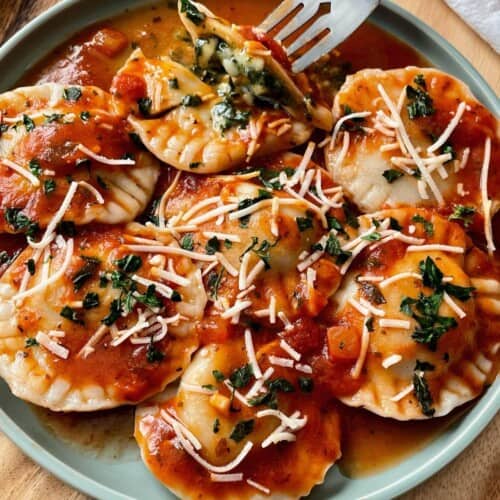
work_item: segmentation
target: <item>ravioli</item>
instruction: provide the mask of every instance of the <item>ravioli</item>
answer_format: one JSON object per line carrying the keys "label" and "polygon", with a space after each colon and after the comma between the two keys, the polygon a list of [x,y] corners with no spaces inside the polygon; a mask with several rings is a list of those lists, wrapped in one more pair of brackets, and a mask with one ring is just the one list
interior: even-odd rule
{"label": "ravioli", "polygon": [[[219,345],[211,344],[200,350],[182,378],[177,395],[172,399],[139,407],[136,413],[135,436],[141,449],[143,459],[154,475],[181,498],[267,498],[298,498],[308,494],[314,485],[322,483],[326,472],[340,456],[340,430],[338,414],[332,406],[323,402],[313,386],[300,381],[300,373],[289,369],[275,367],[274,372],[269,372],[268,357],[282,352],[275,342],[257,349],[256,361],[261,365],[263,376],[256,379],[248,372],[249,361],[242,339]],[[258,394],[249,407],[242,393],[251,392]],[[238,394],[237,399],[230,396],[234,389]],[[260,384],[262,392],[254,390]]]}
{"label": "ravioli", "polygon": [[458,406],[478,396],[482,391],[492,369],[491,353],[481,348],[479,322],[480,312],[476,306],[484,292],[475,289],[465,269],[465,257],[471,250],[470,241],[458,225],[423,209],[394,209],[361,216],[360,236],[351,243],[362,247],[352,251],[358,254],[334,299],[336,309],[328,333],[329,354],[331,359],[352,359],[351,376],[360,380],[360,389],[339,399],[351,406],[361,406],[382,416],[405,420],[445,415]]}
{"label": "ravioli", "polygon": [[192,324],[202,317],[206,301],[200,272],[187,259],[175,258],[175,264],[185,280],[184,286],[164,284],[155,271],[161,267],[162,256],[151,255],[148,260],[125,249],[122,227],[97,226],[80,230],[72,239],[60,236],[40,250],[25,249],[0,279],[0,373],[16,396],[54,411],[91,411],[136,403],[161,391],[171,381],[180,376],[198,345],[198,338]]}
{"label": "ravioli", "polygon": [[495,250],[491,232],[491,219],[500,206],[499,173],[494,167],[499,161],[498,121],[472,94],[468,87],[454,77],[435,69],[409,67],[387,71],[373,69],[363,70],[349,77],[335,98],[334,111],[336,122],[331,146],[326,149],[326,160],[335,180],[345,188],[346,192],[362,211],[369,213],[385,207],[412,206],[437,208],[445,214],[468,214],[472,229],[485,233],[490,251]]}
{"label": "ravioli", "polygon": [[[156,224],[147,223],[151,239],[161,241],[163,236],[172,234],[186,254],[196,260],[202,271],[210,303],[203,320],[198,326],[207,342],[223,340],[242,321],[248,320],[279,329],[302,316],[314,317],[321,311],[340,284],[341,276],[338,263],[335,244],[339,242],[330,234],[329,225],[336,222],[339,228],[344,217],[342,206],[342,192],[331,183],[325,171],[305,158],[288,153],[269,158],[260,163],[261,169],[234,175],[203,177],[182,173],[178,173],[158,202],[154,218]],[[307,190],[308,186],[315,187],[317,195]]]}
{"label": "ravioli", "polygon": [[[116,97],[125,98],[130,108],[134,111],[129,120],[147,148],[159,159],[179,169],[199,173],[215,173],[227,170],[253,158],[288,149],[306,142],[316,126],[329,131],[332,124],[331,112],[311,97],[312,91],[304,74],[292,79],[288,61],[281,47],[258,32],[230,24],[216,17],[202,5],[186,2],[181,4],[181,18],[193,39],[196,59],[192,72],[167,57],[158,59],[146,58],[139,48],[135,51],[114,79],[112,90]],[[195,11],[203,18],[203,23],[194,23],[183,6]]]}
{"label": "ravioli", "polygon": [[0,232],[28,232],[31,237],[37,228],[43,229],[51,222],[67,195],[71,180],[78,183],[78,188],[70,200],[63,217],[79,226],[93,221],[111,224],[131,221],[146,208],[158,177],[159,167],[157,160],[136,145],[129,135],[122,108],[105,92],[95,87],[65,86],[53,83],[21,88],[0,95]]}

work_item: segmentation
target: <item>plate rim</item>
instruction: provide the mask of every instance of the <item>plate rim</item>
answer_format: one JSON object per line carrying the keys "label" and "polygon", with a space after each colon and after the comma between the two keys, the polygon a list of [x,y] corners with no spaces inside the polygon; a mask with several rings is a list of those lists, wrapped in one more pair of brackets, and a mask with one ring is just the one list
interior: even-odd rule
{"label": "plate rim", "polygon": [[[365,500],[371,500],[395,497],[407,492],[436,474],[464,451],[492,421],[500,409],[500,379],[498,376],[495,381],[485,392],[469,412],[460,419],[460,432],[432,458],[410,473],[385,486],[362,497]],[[68,485],[87,495],[108,500],[133,500],[133,497],[123,494],[97,481],[68,465],[33,439],[9,417],[0,405],[0,429],[13,443],[38,464]],[[436,31],[416,16],[390,0],[381,0],[381,6],[413,25],[431,39],[433,43],[445,50],[451,58],[455,59],[472,80],[474,80],[488,100],[488,108],[498,117],[500,113],[500,103],[494,91],[474,66],[455,47]],[[55,16],[85,0],[61,0],[28,23],[0,46],[0,60],[16,48],[28,36],[47,23]],[[144,0],[144,4],[154,3],[150,0]]]}

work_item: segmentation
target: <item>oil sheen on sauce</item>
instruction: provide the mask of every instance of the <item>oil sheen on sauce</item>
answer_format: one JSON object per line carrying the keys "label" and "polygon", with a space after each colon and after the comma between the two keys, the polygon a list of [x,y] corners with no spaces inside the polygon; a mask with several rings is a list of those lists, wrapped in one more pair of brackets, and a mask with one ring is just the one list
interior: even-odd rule
{"label": "oil sheen on sauce", "polygon": [[[140,46],[147,56],[167,54],[175,59],[189,62],[191,55],[185,32],[181,27],[175,9],[175,2],[165,2],[160,5],[126,13],[116,18],[86,29],[58,48],[27,73],[19,84],[25,85],[53,81],[63,83],[96,85],[108,90],[113,76],[135,47]],[[342,459],[339,464],[342,473],[350,477],[369,475],[394,464],[421,448],[445,430],[461,413],[454,413],[448,417],[422,422],[399,422],[378,417],[363,410],[348,408],[339,403],[343,424]],[[347,40],[336,49],[320,64],[309,70],[310,76],[322,84],[323,96],[331,102],[335,91],[342,83],[345,75],[363,68],[375,67],[387,69],[410,65],[427,66],[425,59],[411,48],[370,23],[365,23]],[[139,456],[133,440],[133,409],[127,408],[91,414],[60,414],[33,407],[33,411],[40,419],[43,425],[65,442],[97,457],[110,459]],[[226,1],[206,0],[206,4],[221,16],[241,24],[258,24],[274,6],[278,4],[278,0]],[[96,50],[96,34],[103,28],[117,30],[126,36],[127,44],[109,57]],[[0,249],[10,253],[23,247],[18,236],[1,235]]]}

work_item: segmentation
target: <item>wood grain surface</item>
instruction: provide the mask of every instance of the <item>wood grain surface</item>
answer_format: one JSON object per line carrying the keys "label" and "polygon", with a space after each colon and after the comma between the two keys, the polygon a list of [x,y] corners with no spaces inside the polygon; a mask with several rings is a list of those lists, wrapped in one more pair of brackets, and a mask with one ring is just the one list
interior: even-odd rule
{"label": "wood grain surface", "polygon": [[[432,478],[402,497],[405,500],[432,500],[436,499],[459,500],[500,500],[500,414],[495,419],[471,446],[448,466]],[[395,2],[413,13],[435,29],[457,48],[476,68],[482,74],[498,95],[500,91],[500,57],[479,37],[441,0],[397,0]],[[0,432],[0,500],[38,500],[44,498],[51,500],[87,500],[85,496],[72,489],[41,468],[27,457]],[[0,0],[0,44],[11,36],[27,22],[59,0]]]}

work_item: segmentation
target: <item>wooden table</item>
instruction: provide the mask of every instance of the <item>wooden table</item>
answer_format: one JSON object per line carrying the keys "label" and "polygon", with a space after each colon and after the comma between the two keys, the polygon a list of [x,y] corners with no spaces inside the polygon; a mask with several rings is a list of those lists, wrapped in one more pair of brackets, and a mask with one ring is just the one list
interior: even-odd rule
{"label": "wooden table", "polygon": [[[489,500],[500,499],[500,483],[498,474],[500,470],[500,414],[495,419],[475,442],[460,456],[441,472],[403,497],[406,500],[442,499],[457,500]],[[417,16],[435,29],[457,48],[482,74],[498,95],[500,90],[499,56],[480,38],[441,0],[396,0],[396,2]],[[47,497],[51,500],[83,500],[87,498],[61,482],[34,463],[4,436],[0,432],[0,498],[4,500],[36,500]],[[59,0],[0,0],[0,43],[14,33],[28,21]]]}

